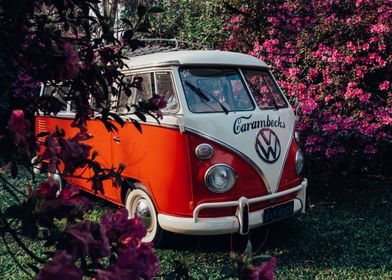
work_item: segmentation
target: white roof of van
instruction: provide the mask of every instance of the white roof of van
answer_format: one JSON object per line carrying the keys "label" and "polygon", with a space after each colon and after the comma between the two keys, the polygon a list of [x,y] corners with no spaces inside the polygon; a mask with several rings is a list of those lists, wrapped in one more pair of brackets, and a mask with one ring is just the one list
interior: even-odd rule
{"label": "white roof of van", "polygon": [[234,66],[245,66],[267,68],[268,66],[265,62],[255,57],[240,53],[230,52],[215,50],[180,50],[176,51],[160,52],[132,57],[132,55],[130,55],[128,60],[125,61],[130,69],[134,69],[142,67],[171,65],[211,65]]}

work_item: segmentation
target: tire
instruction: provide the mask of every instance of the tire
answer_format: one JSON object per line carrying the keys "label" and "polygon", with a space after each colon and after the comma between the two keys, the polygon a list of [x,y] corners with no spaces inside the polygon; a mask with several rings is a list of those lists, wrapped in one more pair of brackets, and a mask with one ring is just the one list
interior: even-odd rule
{"label": "tire", "polygon": [[[157,212],[153,203],[150,197],[144,189],[143,185],[135,183],[135,189],[128,192],[126,198],[125,202],[125,206],[129,214],[129,218],[133,218],[138,215],[141,219],[147,231],[146,236],[141,240],[144,242],[152,242],[156,246],[158,246],[162,239],[163,235],[163,231],[158,222]],[[145,217],[139,215],[144,211]],[[139,214],[137,213],[139,210]]]}

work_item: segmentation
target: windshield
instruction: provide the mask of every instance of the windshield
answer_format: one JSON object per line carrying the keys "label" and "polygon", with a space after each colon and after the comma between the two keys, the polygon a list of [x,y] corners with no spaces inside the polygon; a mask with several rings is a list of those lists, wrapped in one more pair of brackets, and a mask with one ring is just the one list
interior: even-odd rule
{"label": "windshield", "polygon": [[238,70],[233,68],[212,68],[190,67],[184,67],[180,69],[180,75],[188,106],[191,111],[197,113],[221,112],[246,111],[254,110],[254,104],[249,94]]}
{"label": "windshield", "polygon": [[241,69],[248,84],[256,103],[260,109],[273,109],[286,108],[287,104],[284,98],[282,93],[273,78],[271,74],[264,70]]}

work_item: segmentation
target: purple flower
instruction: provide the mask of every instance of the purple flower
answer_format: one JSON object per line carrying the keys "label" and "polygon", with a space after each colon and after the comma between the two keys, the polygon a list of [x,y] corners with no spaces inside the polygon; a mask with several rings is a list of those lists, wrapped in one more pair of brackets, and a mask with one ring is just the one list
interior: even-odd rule
{"label": "purple flower", "polygon": [[160,109],[166,108],[167,104],[166,96],[160,95],[155,95],[151,98],[153,98],[153,103]]}
{"label": "purple flower", "polygon": [[71,249],[73,257],[76,258],[89,255],[94,262],[98,261],[101,258],[110,255],[110,248],[106,234],[105,229],[99,224],[89,221],[83,221],[69,227],[66,231],[70,235],[72,247]]}
{"label": "purple flower", "polygon": [[13,136],[13,142],[15,146],[19,146],[22,143],[27,153],[29,152],[28,137],[28,130],[30,126],[30,125],[29,121],[25,119],[23,110],[13,110],[10,118],[8,122],[7,128],[12,132]]}
{"label": "purple flower", "polygon": [[73,79],[77,77],[79,73],[79,58],[77,53],[73,48],[73,46],[69,43],[67,42],[62,46],[63,50],[64,64],[60,70],[60,72],[58,78],[61,80],[66,80]]}
{"label": "purple flower", "polygon": [[55,255],[51,261],[47,262],[40,272],[36,275],[35,280],[48,280],[52,279],[61,280],[77,280],[82,279],[82,273],[80,269],[73,264],[73,259],[71,255],[64,251],[61,251]]}
{"label": "purple flower", "polygon": [[48,172],[54,174],[56,171],[57,166],[60,162],[59,155],[61,151],[61,148],[56,138],[51,134],[49,134],[45,139],[43,146],[44,147],[43,149],[42,158],[44,161],[48,161]]}
{"label": "purple flower", "polygon": [[45,181],[41,182],[38,186],[38,189],[39,193],[46,197],[46,198],[51,199],[55,198],[58,190],[57,186],[55,185],[53,180],[51,181]]}
{"label": "purple flower", "polygon": [[157,258],[151,249],[152,245],[151,243],[142,243],[139,239],[139,242],[133,246],[128,247],[120,250],[118,257],[115,263],[110,266],[107,270],[97,270],[97,280],[104,280],[137,279],[152,279],[159,271],[159,264]]}
{"label": "purple flower", "polygon": [[106,212],[101,218],[101,225],[105,228],[108,238],[110,242],[120,242],[124,246],[129,246],[133,241],[137,242],[143,238],[146,234],[146,230],[141,222],[140,218],[136,216],[133,220],[128,218],[128,211],[124,208],[122,208],[113,215],[111,211]]}
{"label": "purple flower", "polygon": [[259,266],[252,269],[250,279],[255,280],[273,280],[274,278],[274,270],[277,263],[277,258],[273,257],[269,260],[264,262]]}

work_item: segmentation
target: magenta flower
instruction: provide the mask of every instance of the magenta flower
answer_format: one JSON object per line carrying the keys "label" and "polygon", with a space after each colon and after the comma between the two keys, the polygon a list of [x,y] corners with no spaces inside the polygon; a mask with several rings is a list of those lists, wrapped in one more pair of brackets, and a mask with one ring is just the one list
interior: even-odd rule
{"label": "magenta flower", "polygon": [[36,275],[35,280],[46,280],[50,279],[63,280],[82,280],[82,273],[80,269],[74,265],[72,256],[65,251],[61,251],[55,255],[51,261],[47,262],[40,272]]}
{"label": "magenta flower", "polygon": [[390,81],[386,80],[380,84],[379,85],[379,89],[385,91],[387,91],[389,89],[390,85]]}
{"label": "magenta flower", "polygon": [[376,153],[377,150],[376,149],[373,145],[366,145],[364,149],[364,153],[368,154],[372,154]]}
{"label": "magenta flower", "polygon": [[277,259],[273,256],[271,259],[265,262],[264,262],[259,266],[252,269],[250,279],[255,280],[273,280],[274,278],[274,273],[275,267],[277,263]]}
{"label": "magenta flower", "polygon": [[105,229],[109,242],[120,242],[124,247],[129,246],[133,242],[137,242],[145,236],[147,232],[138,216],[132,219],[128,219],[128,212],[126,208],[122,208],[113,215],[111,211],[106,212],[101,218],[101,224]]}
{"label": "magenta flower", "polygon": [[12,111],[10,119],[9,119],[7,127],[11,132],[13,136],[13,145],[18,146],[22,144],[26,152],[29,153],[29,149],[28,138],[30,123],[29,121],[25,119],[23,110],[16,110]]}

